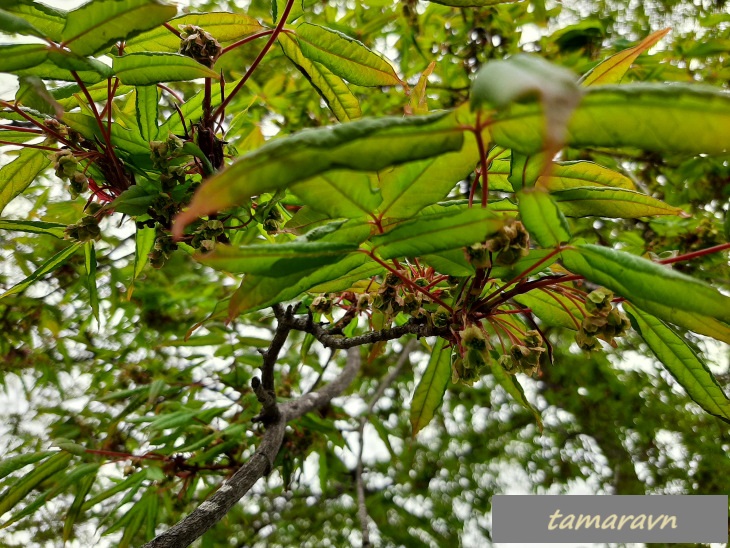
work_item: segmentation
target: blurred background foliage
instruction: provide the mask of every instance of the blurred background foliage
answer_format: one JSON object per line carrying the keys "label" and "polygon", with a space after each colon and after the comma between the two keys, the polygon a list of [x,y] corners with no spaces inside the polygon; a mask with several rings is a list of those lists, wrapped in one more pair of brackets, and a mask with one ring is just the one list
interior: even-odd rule
{"label": "blurred background foliage", "polygon": [[[146,269],[131,291],[135,228],[118,215],[109,220],[97,249],[102,325],[92,319],[85,287],[83,258],[78,254],[27,293],[0,301],[0,456],[46,450],[60,442],[94,450],[74,456],[68,474],[91,462],[102,465],[76,527],[76,546],[117,545],[123,534],[136,546],[198,505],[252,452],[261,431],[249,421],[259,407],[248,386],[271,336],[273,319],[267,310],[237,319],[229,325],[209,321],[186,342],[183,337],[233,291],[234,282],[177,252],[161,270]],[[469,387],[453,384],[446,394],[442,415],[413,440],[408,415],[410,395],[425,366],[429,341],[422,341],[410,364],[386,392],[365,429],[366,498],[376,546],[484,546],[490,543],[490,497],[499,493],[728,494],[728,426],[700,411],[634,338],[626,337],[616,349],[586,357],[571,343],[572,336],[554,328],[548,332],[556,351],[555,365],[526,386],[545,418],[545,431],[540,435],[529,412],[512,402],[486,378]],[[428,85],[429,109],[448,108],[466,101],[471,76],[486,60],[532,51],[582,74],[610,55],[669,25],[673,30],[650,55],[640,56],[624,81],[696,81],[727,88],[730,77],[730,19],[723,1],[523,1],[489,7],[459,9],[417,0],[304,1],[303,19],[338,29],[386,55],[412,86],[432,60],[437,63]],[[203,538],[201,546],[341,546],[359,543],[354,475],[358,416],[397,357],[403,341],[388,345],[384,354],[366,366],[348,395],[320,414],[292,423],[275,471]],[[617,244],[634,253],[667,256],[706,248],[728,240],[730,183],[728,158],[702,159],[660,156],[633,151],[565,151],[568,159],[590,159],[628,174],[641,189],[691,213],[691,218],[583,221],[573,233],[590,241]],[[239,153],[258,147],[264,140],[335,121],[314,90],[275,46],[228,111],[234,114],[225,140]],[[0,532],[0,546],[60,546],[66,512],[83,480]],[[330,360],[345,359],[299,337],[281,356],[277,383],[283,396],[305,393],[325,371]],[[64,245],[54,238],[4,233],[0,237],[0,288],[11,287]],[[66,211],[69,224],[79,218],[83,200],[73,201],[52,177],[41,179],[8,210],[14,217],[57,220]],[[402,114],[408,100],[400,88],[355,88],[364,115]],[[695,276],[708,277],[730,290],[727,254],[715,254],[674,266]],[[190,2],[189,11],[241,10],[271,25],[271,0]],[[696,339],[725,388],[730,382],[728,346]],[[256,42],[236,50],[226,64],[227,80],[239,78],[262,46]],[[27,500],[46,500],[56,485],[51,481]],[[191,84],[177,86],[187,97],[198,89]],[[131,533],[121,533],[134,518],[140,521]]]}

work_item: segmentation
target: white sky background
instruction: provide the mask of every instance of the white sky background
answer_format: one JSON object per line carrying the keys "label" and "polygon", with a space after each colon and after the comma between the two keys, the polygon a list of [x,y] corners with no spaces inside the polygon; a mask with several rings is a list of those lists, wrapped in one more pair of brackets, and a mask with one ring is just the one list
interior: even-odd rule
{"label": "white sky background", "polygon": [[[500,477],[500,483],[511,486],[502,494],[530,494],[530,482],[523,470],[518,467],[509,467],[504,470],[504,477]],[[387,451],[379,437],[371,426],[366,429],[365,442],[371,461],[389,458]],[[597,544],[545,544],[493,544],[498,548],[563,547],[606,546]],[[0,74],[0,97],[9,98],[13,96],[17,87],[14,77]],[[652,363],[643,356],[635,354],[619,365],[619,367],[649,369],[654,370]],[[0,407],[9,412],[22,412],[28,404],[20,399],[10,401],[0,395]],[[72,9],[86,2],[86,0],[40,0],[46,4],[67,10]],[[317,464],[310,459],[304,471],[305,477],[312,479],[313,490],[318,491]],[[727,361],[727,348],[715,343],[709,350],[718,363]],[[595,494],[595,487],[586,482],[581,482],[574,485],[570,491],[571,494]],[[543,30],[531,25],[522,29],[523,33],[522,42],[528,42],[535,40]],[[114,545],[109,540],[97,538],[95,545],[101,548]],[[464,547],[476,546],[466,533],[462,543]],[[425,368],[425,357],[418,364],[414,363],[414,366],[421,374]],[[350,405],[355,413],[361,407],[361,403],[353,400]],[[351,439],[351,446],[357,451],[357,437],[353,435]],[[74,548],[87,548],[76,541],[67,545]],[[354,466],[354,454],[344,460]],[[176,1],[177,5],[188,5],[192,2]],[[9,37],[2,36],[2,41],[7,42]],[[0,155],[0,164],[4,163],[3,155]],[[17,394],[22,394],[22,389],[18,386]],[[72,382],[77,382],[81,379],[68,379]],[[422,435],[428,435],[427,428]],[[387,398],[383,398],[383,403],[387,403]],[[628,546],[644,546],[638,544]],[[528,395],[530,391],[527,385]]]}

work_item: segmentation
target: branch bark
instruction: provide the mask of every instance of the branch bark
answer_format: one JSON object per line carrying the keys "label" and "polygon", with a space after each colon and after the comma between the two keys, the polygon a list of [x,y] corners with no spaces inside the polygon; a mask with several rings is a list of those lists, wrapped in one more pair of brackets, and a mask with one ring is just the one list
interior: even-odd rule
{"label": "branch bark", "polygon": [[332,399],[343,393],[356,377],[360,367],[360,357],[359,350],[352,348],[348,351],[347,364],[337,378],[316,392],[312,392],[278,406],[279,412],[275,420],[268,424],[266,431],[253,456],[206,501],[179,522],[143,546],[143,548],[184,548],[191,544],[224,517],[228,512],[253,486],[262,477],[270,472],[283,440],[287,422],[302,416],[329,403]]}

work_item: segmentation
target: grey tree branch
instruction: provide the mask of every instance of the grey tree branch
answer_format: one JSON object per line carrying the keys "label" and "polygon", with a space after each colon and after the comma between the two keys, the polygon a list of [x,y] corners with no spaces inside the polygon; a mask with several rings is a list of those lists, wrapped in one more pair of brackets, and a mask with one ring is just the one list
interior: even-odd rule
{"label": "grey tree branch", "polygon": [[269,473],[283,441],[287,422],[325,405],[338,396],[353,382],[360,368],[360,355],[358,349],[349,349],[345,367],[337,378],[317,391],[312,392],[278,406],[279,413],[275,420],[268,424],[264,435],[253,456],[206,501],[179,522],[143,546],[143,548],[184,548],[188,546],[224,517],[228,512],[253,486],[260,478]]}
{"label": "grey tree branch", "polygon": [[360,417],[358,429],[359,441],[359,446],[356,469],[356,484],[358,507],[358,518],[360,522],[362,535],[362,544],[363,548],[371,546],[369,534],[369,517],[365,497],[365,490],[363,476],[363,459],[364,437],[364,428],[379,399],[382,397],[386,390],[395,380],[400,374],[407,363],[411,352],[415,349],[416,341],[412,339],[407,342],[400,355],[396,365],[383,379],[379,384],[375,393],[371,398],[369,402],[365,413]]}

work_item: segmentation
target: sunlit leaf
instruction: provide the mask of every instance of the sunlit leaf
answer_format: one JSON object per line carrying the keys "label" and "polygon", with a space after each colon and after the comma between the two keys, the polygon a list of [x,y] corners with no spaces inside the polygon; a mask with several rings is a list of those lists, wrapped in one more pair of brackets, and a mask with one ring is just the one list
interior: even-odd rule
{"label": "sunlit leaf", "polygon": [[686,215],[680,208],[671,206],[657,199],[635,191],[608,187],[576,187],[550,193],[552,198],[558,203],[561,211],[568,217],[582,217],[593,216],[615,218],[635,218],[662,215]]}
{"label": "sunlit leaf", "polygon": [[10,162],[4,165],[0,169],[0,214],[11,200],[23,192],[46,168],[50,163],[46,151],[36,149],[26,148],[21,151],[17,158]]}
{"label": "sunlit leaf", "polygon": [[538,183],[551,192],[569,189],[577,187],[596,186],[614,187],[629,190],[636,190],[634,183],[630,178],[622,174],[592,162],[584,161],[575,161],[573,162],[560,162],[553,164],[549,177],[542,177],[538,179]]}
{"label": "sunlit leaf", "polygon": [[66,452],[58,452],[33,469],[31,472],[25,475],[5,490],[0,498],[0,516],[11,510],[33,490],[44,481],[55,474],[65,469],[73,456]]}
{"label": "sunlit leaf", "polygon": [[361,112],[359,102],[349,89],[346,83],[322,64],[311,60],[304,56],[297,41],[287,34],[280,34],[278,40],[285,54],[305,76],[325,101],[340,122],[348,121],[361,117]]}
{"label": "sunlit leaf", "polygon": [[68,12],[62,35],[63,44],[79,55],[91,55],[120,40],[130,38],[141,32],[158,26],[175,16],[177,9],[173,6],[157,0],[95,0]]}
{"label": "sunlit leaf", "polygon": [[571,240],[570,230],[564,217],[551,195],[539,188],[532,188],[519,191],[516,195],[522,222],[529,232],[538,242],[542,247],[553,247]]}
{"label": "sunlit leaf", "polygon": [[583,86],[614,84],[619,83],[630,68],[632,63],[644,52],[648,50],[666,35],[671,29],[667,28],[655,32],[651,34],[643,40],[636,46],[622,51],[606,59],[600,63],[584,76],[580,81]]}
{"label": "sunlit leaf", "polygon": [[220,75],[213,70],[188,57],[175,53],[141,52],[142,53],[127,54],[113,58],[113,69],[116,76],[124,83],[128,85],[145,86],[162,82],[182,81],[200,78],[208,78],[219,79]]}
{"label": "sunlit leaf", "polygon": [[301,49],[304,55],[313,61],[320,63],[337,75],[354,84],[365,86],[376,86],[399,85],[401,82],[390,63],[369,49],[359,41],[337,31],[308,23],[297,26],[296,33]]}
{"label": "sunlit leaf", "polygon": [[[243,13],[214,12],[216,13],[193,13],[181,15],[170,20],[169,24],[178,31],[181,26],[192,25],[200,27],[215,37],[220,44],[226,45],[264,29],[257,20]],[[132,52],[158,51],[163,52],[178,52],[180,45],[180,39],[168,29],[162,26],[157,27],[136,36],[126,41],[125,51]]]}
{"label": "sunlit leaf", "polygon": [[61,42],[61,35],[65,22],[66,12],[39,2],[32,0],[0,0],[0,9],[22,18],[35,28],[41,32],[40,36],[49,38],[57,42]]}
{"label": "sunlit leaf", "polygon": [[157,86],[138,86],[136,89],[136,114],[138,126],[143,139],[149,141],[157,140],[158,130],[158,112],[159,94]]}
{"label": "sunlit leaf", "polygon": [[67,225],[56,223],[51,223],[40,221],[0,220],[0,230],[18,231],[30,233],[50,235],[62,239]]}
{"label": "sunlit leaf", "polygon": [[373,176],[367,173],[352,171],[333,170],[292,186],[291,191],[301,198],[303,202],[316,210],[327,214],[333,218],[353,218],[373,213],[381,202],[381,197],[379,191],[373,189]]}

